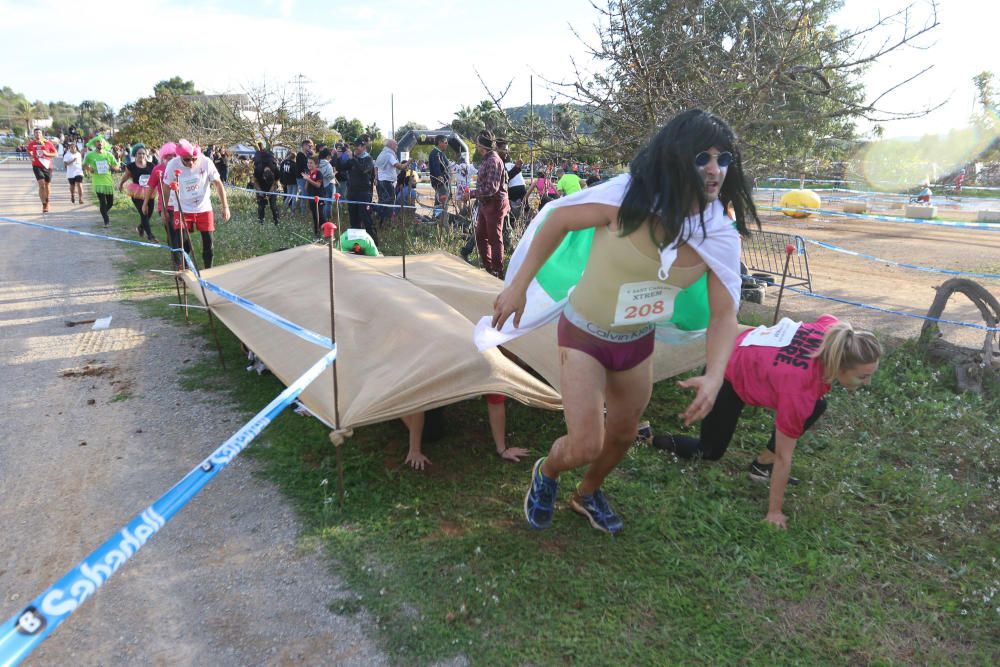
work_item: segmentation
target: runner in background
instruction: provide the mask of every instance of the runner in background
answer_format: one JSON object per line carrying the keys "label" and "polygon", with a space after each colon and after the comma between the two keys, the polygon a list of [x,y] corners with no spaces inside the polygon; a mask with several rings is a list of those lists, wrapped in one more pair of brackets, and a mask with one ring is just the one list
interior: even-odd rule
{"label": "runner in background", "polygon": [[35,128],[34,137],[27,146],[27,150],[32,160],[32,169],[38,185],[38,194],[42,204],[42,214],[49,212],[49,201],[51,186],[51,173],[53,161],[57,154],[54,144],[46,139],[41,128]]}
{"label": "runner in background", "polygon": [[[212,267],[215,224],[211,198],[211,188],[214,187],[221,201],[224,221],[228,221],[231,217],[226,191],[216,168],[212,161],[202,156],[198,145],[183,139],[176,144],[176,157],[166,164],[164,182],[168,188],[174,183],[178,183],[178,189],[169,195],[175,207],[173,224],[171,228],[171,247],[180,248],[182,224],[186,226],[188,234],[196,227],[201,234],[203,265],[206,269]],[[175,260],[180,261],[179,253]]]}
{"label": "runner in background", "polygon": [[154,167],[147,159],[147,153],[143,144],[137,143],[132,148],[131,155],[132,161],[123,168],[123,175],[119,185],[119,192],[123,191],[127,184],[128,193],[140,217],[140,224],[135,228],[141,240],[145,236],[151,242],[158,243],[150,227],[150,214],[146,212],[144,206],[149,190],[148,184]]}
{"label": "runner in background", "polygon": [[110,226],[110,220],[108,214],[114,203],[114,187],[113,172],[118,170],[120,164],[111,151],[106,148],[102,139],[98,138],[92,141],[94,149],[85,156],[83,164],[85,171],[92,174],[92,186],[99,200],[99,207],[105,229]]}
{"label": "runner in background", "polygon": [[[155,165],[151,172],[143,202],[143,214],[150,216],[150,199],[157,196],[157,208],[167,237],[173,248],[180,247],[172,245],[174,236],[170,233],[173,225],[173,212],[167,194],[166,187],[163,182],[166,165],[176,156],[176,145],[172,142],[167,142],[160,147],[159,154],[159,163]],[[180,268],[179,257],[173,255],[175,271]],[[164,207],[165,199],[168,206]]]}
{"label": "runner in background", "polygon": [[83,157],[80,153],[76,143],[71,141],[63,155],[63,160],[65,168],[71,196],[71,203],[77,203],[77,198],[79,199],[79,203],[83,204],[83,192],[82,188],[83,174],[83,170],[82,165]]}
{"label": "runner in background", "polygon": [[[711,411],[702,422],[699,438],[683,435],[668,434],[654,437],[652,445],[684,459],[701,458],[714,461],[721,458],[729,446],[744,405],[763,407],[775,411],[774,426],[767,446],[750,465],[749,475],[752,480],[770,484],[769,506],[765,521],[786,529],[787,519],[782,510],[785,487],[799,481],[789,476],[792,457],[798,439],[826,412],[826,396],[835,381],[850,391],[869,384],[878,367],[882,352],[881,347],[874,335],[865,331],[855,331],[849,323],[839,321],[831,315],[823,315],[816,322],[796,323],[786,319],[774,327],[745,331],[738,337],[726,369],[725,378]],[[689,387],[689,381],[680,381],[680,387]]]}

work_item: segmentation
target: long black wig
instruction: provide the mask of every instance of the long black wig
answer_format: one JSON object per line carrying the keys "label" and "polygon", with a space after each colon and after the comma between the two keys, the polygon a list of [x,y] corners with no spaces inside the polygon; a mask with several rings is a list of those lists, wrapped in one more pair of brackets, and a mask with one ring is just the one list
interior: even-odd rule
{"label": "long black wig", "polygon": [[[745,236],[748,232],[747,219],[752,218],[760,227],[760,221],[750,193],[750,187],[744,172],[735,134],[721,118],[700,109],[692,109],[679,114],[664,125],[630,163],[631,182],[619,210],[618,220],[622,235],[628,235],[637,229],[647,220],[652,219],[650,234],[661,249],[676,241],[679,245],[687,240],[683,221],[694,210],[704,211],[707,205],[702,178],[695,164],[695,155],[713,147],[732,153],[733,157],[720,190],[720,202],[724,207],[733,206],[738,231]],[[656,226],[662,227],[663,234],[656,234]],[[701,226],[704,235],[704,221],[702,217]]]}

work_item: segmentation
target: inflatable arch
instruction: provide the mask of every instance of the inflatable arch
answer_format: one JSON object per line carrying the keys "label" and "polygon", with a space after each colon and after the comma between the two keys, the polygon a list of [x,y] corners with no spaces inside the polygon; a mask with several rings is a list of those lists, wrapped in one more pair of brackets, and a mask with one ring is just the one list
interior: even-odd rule
{"label": "inflatable arch", "polygon": [[440,130],[411,130],[402,136],[398,142],[398,148],[399,152],[409,152],[415,145],[434,145],[434,140],[437,135],[445,135],[448,139],[448,145],[461,156],[465,157],[467,162],[470,158],[470,151],[463,137],[449,128],[445,128]]}

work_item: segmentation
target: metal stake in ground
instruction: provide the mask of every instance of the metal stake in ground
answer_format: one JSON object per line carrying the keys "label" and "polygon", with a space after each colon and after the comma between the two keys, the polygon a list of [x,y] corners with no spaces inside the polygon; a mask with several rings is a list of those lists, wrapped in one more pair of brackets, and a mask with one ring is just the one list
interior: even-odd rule
{"label": "metal stake in ground", "polygon": [[[325,222],[322,227],[323,236],[328,240],[329,264],[329,284],[331,327],[331,341],[336,347],[335,324],[334,270],[334,237],[337,227],[332,222]],[[332,370],[334,401],[334,427],[338,432],[340,428],[338,378],[337,371],[336,358],[333,359]],[[340,505],[343,509],[345,492],[344,487],[343,465],[341,444],[335,444],[338,479],[338,491]]]}
{"label": "metal stake in ground", "polygon": [[[214,319],[206,292],[199,275],[195,275],[202,293],[208,317],[211,332],[215,341],[222,368],[226,371],[226,365]],[[184,245],[184,234],[186,230],[186,223],[179,195],[179,185],[177,181],[171,182],[171,188],[174,192],[180,218],[181,240],[182,250]],[[193,243],[192,246],[192,253],[186,255],[192,264],[196,274],[198,273],[197,266],[193,256]],[[179,176],[179,169],[175,173],[175,178]],[[190,241],[190,234],[187,239]]]}
{"label": "metal stake in ground", "polygon": [[[169,223],[164,220],[167,215],[168,210],[165,205],[166,201],[163,191],[163,179],[161,178],[158,184],[159,196],[159,204],[161,208],[161,222],[163,225],[168,247],[169,246],[171,237],[169,225],[173,222],[171,219]],[[184,298],[182,302],[181,289],[182,282],[175,266],[174,280],[178,299],[178,303],[183,303],[186,323],[190,323],[188,312],[186,297],[186,284],[184,284]],[[171,253],[171,258],[173,261],[173,253]]]}
{"label": "metal stake in ground", "polygon": [[785,286],[790,260],[791,256],[795,251],[795,247],[789,243],[786,247],[786,258],[780,287],[773,320],[772,324],[776,324],[778,320],[778,316],[781,304],[782,297]]}
{"label": "metal stake in ground", "polygon": [[339,231],[341,227],[341,216],[340,205],[341,194],[338,192],[334,194],[334,202],[336,211],[337,221],[336,225],[334,227],[334,243],[339,249],[340,245],[339,240],[341,235]]}

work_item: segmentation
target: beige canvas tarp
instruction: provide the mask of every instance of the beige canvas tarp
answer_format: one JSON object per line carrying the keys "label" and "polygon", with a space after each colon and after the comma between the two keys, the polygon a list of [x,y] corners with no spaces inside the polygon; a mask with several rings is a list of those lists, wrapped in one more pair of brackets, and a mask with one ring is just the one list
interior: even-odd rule
{"label": "beige canvas tarp", "polygon": [[[406,280],[402,278],[401,257],[368,257],[334,253],[335,283],[335,315],[340,423],[343,428],[378,422],[489,393],[499,393],[531,406],[559,410],[559,364],[554,323],[505,346],[553,386],[545,384],[494,349],[480,354],[472,340],[473,323],[490,311],[503,283],[448,252],[406,257]],[[202,271],[202,277],[303,327],[328,337],[331,331],[327,248],[312,244]],[[282,382],[289,384],[319,358],[324,350],[216,295],[208,294],[213,313],[265,363]],[[704,343],[699,342],[678,346],[656,345],[654,375],[660,381],[704,364]],[[328,371],[303,392],[300,400],[327,423],[334,424],[332,371]],[[200,298],[202,293],[188,273],[188,291]]]}

